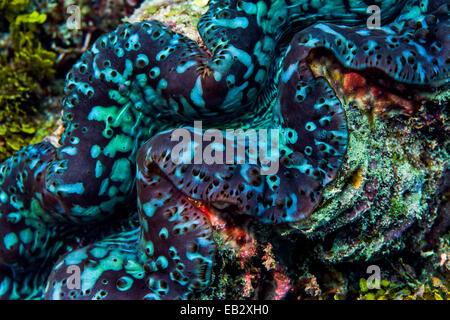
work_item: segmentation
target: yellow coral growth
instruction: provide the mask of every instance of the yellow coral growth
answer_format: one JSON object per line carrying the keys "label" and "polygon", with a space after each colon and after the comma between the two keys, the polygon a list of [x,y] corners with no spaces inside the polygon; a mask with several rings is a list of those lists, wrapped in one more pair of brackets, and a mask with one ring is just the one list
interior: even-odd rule
{"label": "yellow coral growth", "polygon": [[21,13],[30,5],[28,0],[0,1],[0,13],[9,21],[10,34],[7,42],[8,46],[0,56],[0,162],[23,147],[45,136],[53,126],[42,117],[38,117],[37,109],[39,105],[38,88],[38,83],[43,80],[51,78],[55,72],[54,65],[56,54],[43,48],[41,43],[37,37],[38,26],[46,21],[46,15],[35,11],[28,13]]}

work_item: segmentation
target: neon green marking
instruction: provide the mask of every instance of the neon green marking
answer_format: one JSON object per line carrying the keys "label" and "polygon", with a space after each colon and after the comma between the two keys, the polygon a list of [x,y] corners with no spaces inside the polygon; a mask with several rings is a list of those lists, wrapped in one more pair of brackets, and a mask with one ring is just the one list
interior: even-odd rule
{"label": "neon green marking", "polygon": [[118,190],[116,186],[111,186],[108,191],[108,196],[112,198],[112,196],[113,198],[116,194],[117,196]]}
{"label": "neon green marking", "polygon": [[104,152],[104,155],[109,157],[114,158],[116,154],[116,152],[125,152],[123,153],[130,151],[132,148],[132,140],[129,136],[120,134],[114,136],[105,148],[103,154]]}
{"label": "neon green marking", "polygon": [[[38,217],[45,221],[48,217],[48,213],[42,209],[42,208],[39,202],[36,198],[33,197],[31,201],[30,209],[30,213],[35,217]],[[37,195],[39,195],[38,193]]]}
{"label": "neon green marking", "polygon": [[88,289],[92,289],[95,283],[96,283],[103,273],[109,270],[116,271],[120,271],[123,267],[124,259],[131,260],[131,256],[120,252],[116,250],[111,251],[109,255],[99,260],[98,264],[94,267],[86,267],[83,271],[81,277],[83,281],[81,281],[82,289],[84,291]]}
{"label": "neon green marking", "polygon": [[88,120],[92,120],[101,121],[107,122],[108,115],[109,116],[117,115],[118,109],[116,106],[108,107],[94,106],[96,107],[93,107],[89,115],[88,116]]}
{"label": "neon green marking", "polygon": [[131,175],[131,171],[130,164],[129,160],[125,158],[120,158],[114,162],[110,177],[112,181],[124,181],[129,179]]}
{"label": "neon green marking", "polygon": [[135,278],[140,279],[144,278],[145,274],[145,272],[141,264],[137,263],[132,260],[129,260],[125,266],[124,268],[126,272]]}
{"label": "neon green marking", "polygon": [[119,104],[123,104],[127,102],[127,99],[121,95],[119,91],[111,89],[111,90],[108,91],[108,94],[111,99],[119,103]]}

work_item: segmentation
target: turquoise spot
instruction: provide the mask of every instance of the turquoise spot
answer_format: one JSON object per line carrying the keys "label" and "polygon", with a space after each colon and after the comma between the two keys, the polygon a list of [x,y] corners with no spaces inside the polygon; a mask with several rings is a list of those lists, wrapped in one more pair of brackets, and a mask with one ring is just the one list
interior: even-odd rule
{"label": "turquoise spot", "polygon": [[90,252],[92,256],[98,259],[104,258],[106,256],[107,252],[107,250],[105,248],[95,247]]}
{"label": "turquoise spot", "polygon": [[309,122],[305,125],[305,129],[310,132],[314,131],[317,127],[315,123],[313,122]]}
{"label": "turquoise spot", "polygon": [[310,146],[306,146],[305,149],[305,154],[309,156],[312,154],[312,148]]}
{"label": "turquoise spot", "polygon": [[113,158],[115,157],[117,152],[128,152],[131,150],[132,146],[132,140],[129,136],[120,134],[116,135],[115,135],[104,149],[104,155]]}
{"label": "turquoise spot", "polygon": [[109,179],[107,178],[105,178],[102,182],[100,186],[99,195],[99,196],[103,195],[106,191],[109,183]]}
{"label": "turquoise spot", "polygon": [[69,146],[64,148],[60,151],[63,153],[65,153],[71,156],[73,156],[77,154],[77,148]]}
{"label": "turquoise spot", "polygon": [[166,269],[168,266],[168,262],[167,258],[163,256],[159,256],[156,261],[160,266],[160,269]]}
{"label": "turquoise spot", "polygon": [[158,67],[154,67],[150,70],[149,75],[151,79],[153,79],[157,78],[160,74],[160,68]]}
{"label": "turquoise spot", "polygon": [[125,276],[122,277],[117,280],[116,285],[116,286],[119,291],[126,291],[130,289],[132,287],[133,283],[133,279],[129,277]]}
{"label": "turquoise spot", "polygon": [[164,228],[161,229],[159,233],[159,237],[162,238],[163,236],[166,240],[167,239],[169,234],[168,233],[168,229],[164,227]]}
{"label": "turquoise spot", "polygon": [[14,246],[18,241],[17,235],[14,233],[10,233],[4,236],[4,240],[5,248],[8,250],[10,250],[12,246]]}
{"label": "turquoise spot", "polygon": [[6,276],[0,285],[0,297],[4,295],[5,295],[8,290],[10,286],[11,280],[7,277]]}
{"label": "turquoise spot", "polygon": [[148,218],[153,216],[155,211],[156,211],[157,206],[153,203],[151,202],[147,202],[149,203],[146,203],[142,206],[144,211]]}
{"label": "turquoise spot", "polygon": [[65,264],[68,266],[72,265],[76,265],[80,263],[88,257],[87,252],[86,254],[85,250],[76,250],[68,254],[64,260]]}
{"label": "turquoise spot", "polygon": [[112,198],[112,196],[113,198],[116,194],[117,196],[118,190],[116,186],[111,186],[108,191],[108,196]]}
{"label": "turquoise spot", "polygon": [[192,60],[187,62],[182,65],[178,65],[176,71],[180,74],[184,73],[189,68],[197,65],[197,62],[194,60]]}
{"label": "turquoise spot", "polygon": [[84,190],[84,188],[83,183],[79,182],[81,183],[69,184],[56,186],[50,185],[48,189],[49,191],[54,193],[58,192],[62,192],[74,194],[83,194]]}
{"label": "turquoise spot", "polygon": [[154,246],[152,241],[147,241],[144,247],[145,249],[145,250],[149,256],[152,256],[154,253]]}
{"label": "turquoise spot", "polygon": [[102,162],[101,164],[100,160],[97,160],[96,164],[95,173],[96,178],[98,178],[102,175],[104,167],[103,169],[103,167]]}
{"label": "turquoise spot", "polygon": [[101,151],[101,147],[97,145],[93,145],[91,148],[90,154],[91,152],[91,157],[95,159],[96,158],[100,155]]}
{"label": "turquoise spot", "polygon": [[110,177],[112,181],[123,181],[128,180],[131,176],[131,169],[129,160],[125,158],[121,158],[117,160],[114,163],[111,173],[111,177]]}
{"label": "turquoise spot", "polygon": [[8,197],[6,193],[4,191],[0,190],[0,200],[2,203],[6,203],[8,201]]}
{"label": "turquoise spot", "polygon": [[215,22],[216,25],[233,29],[241,28],[242,29],[246,29],[248,26],[249,22],[247,18],[245,17],[237,17],[233,19],[216,19]]}
{"label": "turquoise spot", "polygon": [[19,234],[20,239],[22,242],[26,244],[31,243],[31,242],[33,239],[33,234],[31,230],[27,228],[27,229],[22,230]]}
{"label": "turquoise spot", "polygon": [[203,93],[202,85],[201,81],[201,77],[199,76],[196,81],[194,88],[192,89],[190,97],[191,99],[194,103],[196,105],[199,107],[203,107],[205,106],[205,102],[202,97]]}
{"label": "turquoise spot", "polygon": [[148,55],[143,54],[139,54],[137,57],[137,65],[140,66],[147,66],[149,62],[149,60],[147,56]]}
{"label": "turquoise spot", "polygon": [[139,41],[139,35],[137,34],[133,34],[133,35],[129,37],[128,41],[126,43],[125,48],[127,51],[134,50],[139,50],[141,46],[140,42]]}

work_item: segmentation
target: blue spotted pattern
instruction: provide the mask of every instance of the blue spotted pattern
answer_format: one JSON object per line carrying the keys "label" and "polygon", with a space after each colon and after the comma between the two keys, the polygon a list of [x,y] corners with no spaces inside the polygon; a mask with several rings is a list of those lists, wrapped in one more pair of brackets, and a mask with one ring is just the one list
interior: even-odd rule
{"label": "blue spotted pattern", "polygon": [[[341,103],[326,80],[313,76],[307,57],[322,50],[331,53],[346,67],[359,70],[376,69],[397,82],[422,86],[436,86],[448,81],[449,61],[449,31],[448,6],[444,1],[386,0],[381,3],[382,27],[376,30],[367,29],[366,1],[348,0],[321,1],[311,0],[210,0],[208,11],[199,22],[198,28],[209,52],[160,23],[153,21],[121,25],[113,32],[98,39],[69,72],[66,80],[63,121],[64,131],[58,148],[44,142],[24,148],[0,166],[0,298],[36,297],[41,294],[44,280],[39,266],[50,263],[65,250],[69,251],[55,264],[45,289],[45,299],[163,299],[188,298],[191,292],[208,287],[213,269],[215,248],[211,225],[203,208],[214,208],[251,216],[262,222],[275,224],[297,221],[310,215],[320,199],[323,188],[334,179],[346,152],[348,136],[346,121]],[[240,128],[279,129],[281,134],[279,170],[274,175],[261,175],[261,162],[250,164],[176,164],[171,161],[171,152],[175,143],[170,138],[173,127],[185,126],[194,139],[198,133],[191,128],[193,120],[202,120],[205,126],[219,128]],[[87,226],[107,222],[127,210],[138,206],[139,227],[78,248],[67,244]],[[74,290],[67,287],[67,267],[73,265],[80,267],[82,288]],[[207,151],[205,145],[196,151]],[[248,152],[250,141],[244,147]]]}

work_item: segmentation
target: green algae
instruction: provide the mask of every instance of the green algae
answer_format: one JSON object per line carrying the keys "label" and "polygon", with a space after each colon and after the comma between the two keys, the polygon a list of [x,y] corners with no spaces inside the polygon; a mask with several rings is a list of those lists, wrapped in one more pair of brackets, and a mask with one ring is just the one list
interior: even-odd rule
{"label": "green algae", "polygon": [[29,0],[1,1],[0,2],[0,16],[6,17],[9,27],[9,34],[0,56],[0,162],[25,146],[39,141],[51,132],[54,127],[53,123],[39,114],[40,94],[41,89],[38,83],[52,79],[55,72],[54,65],[56,58],[56,53],[44,49],[39,38],[39,28],[46,20],[46,15],[35,11],[23,12],[29,8]]}
{"label": "green algae", "polygon": [[448,281],[443,281],[435,276],[429,276],[422,280],[417,279],[408,272],[397,270],[397,272],[402,276],[400,280],[395,281],[381,280],[379,288],[369,289],[367,286],[366,279],[361,278],[359,284],[360,285],[359,300],[450,300],[449,284]]}

